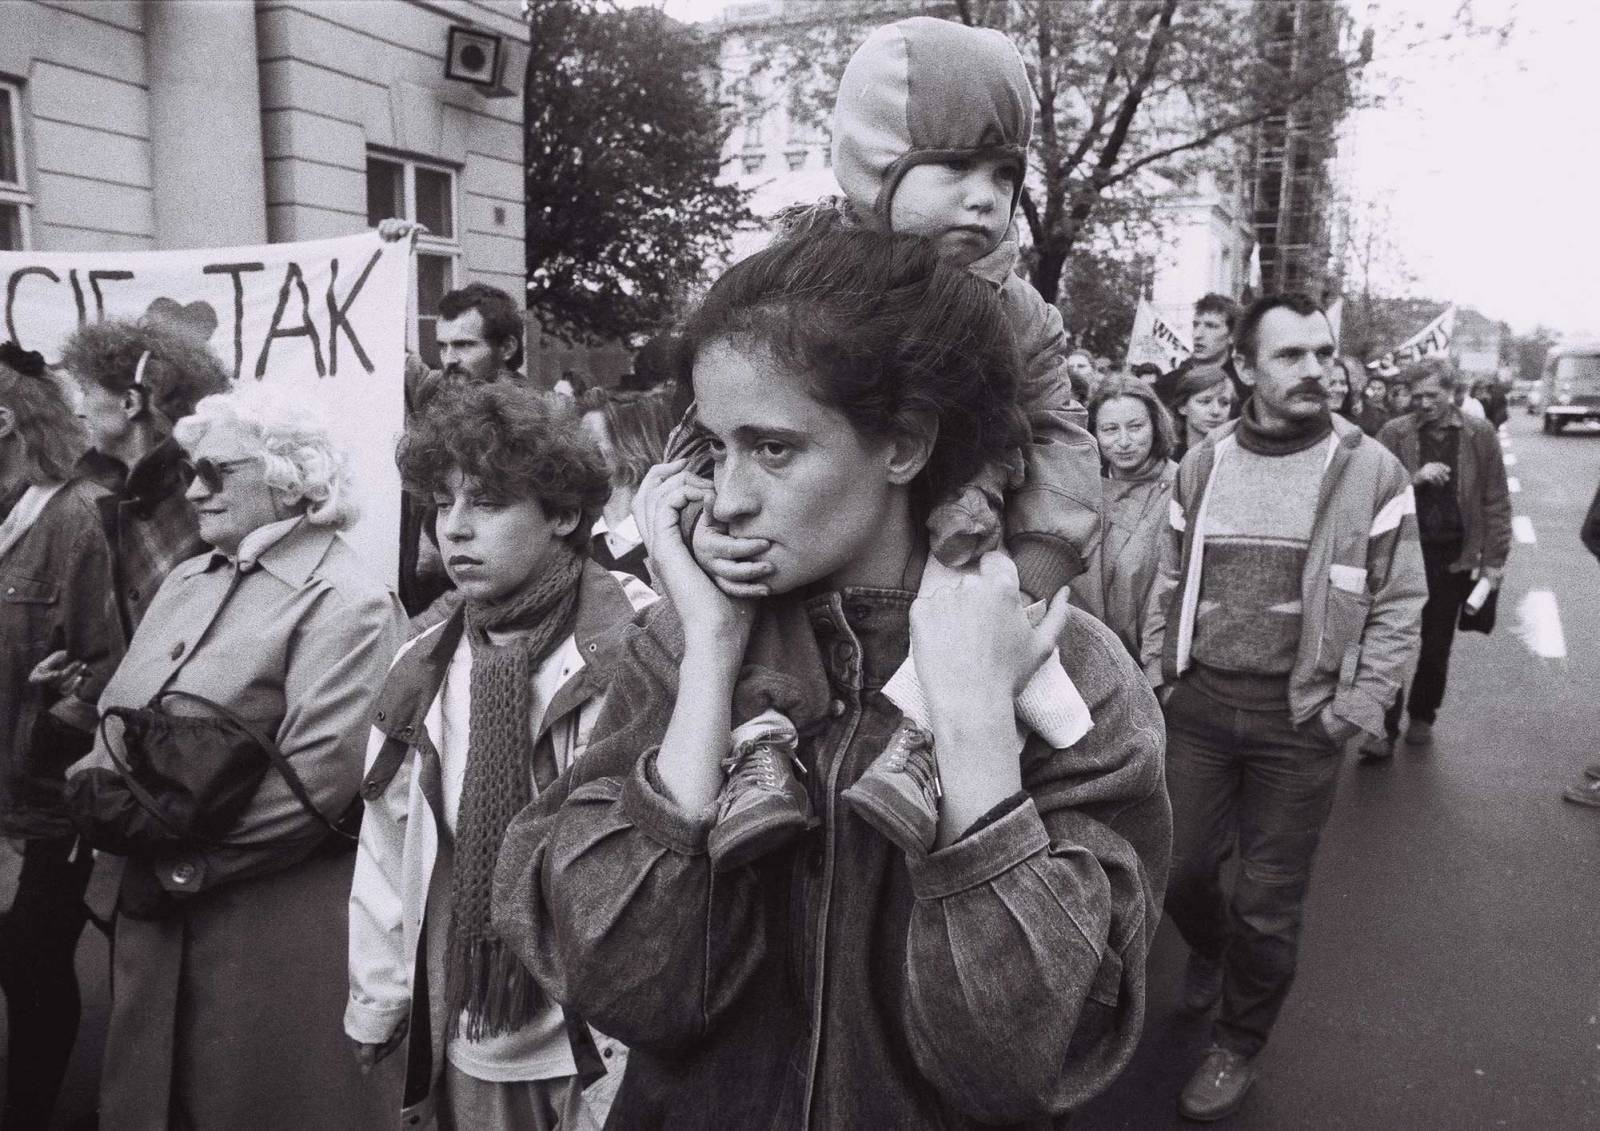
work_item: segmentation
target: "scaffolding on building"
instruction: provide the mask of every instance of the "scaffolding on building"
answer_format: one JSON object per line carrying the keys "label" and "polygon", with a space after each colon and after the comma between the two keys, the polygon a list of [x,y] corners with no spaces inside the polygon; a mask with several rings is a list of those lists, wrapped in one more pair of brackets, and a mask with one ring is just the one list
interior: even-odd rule
{"label": "scaffolding on building", "polygon": [[[1300,291],[1319,298],[1328,285],[1330,249],[1331,164],[1337,144],[1337,129],[1347,104],[1346,92],[1336,83],[1325,84],[1289,101],[1286,109],[1265,119],[1256,130],[1252,149],[1253,225],[1258,246],[1263,292]],[[1307,84],[1316,67],[1336,53],[1343,12],[1340,4],[1323,0],[1296,0],[1287,4],[1260,5],[1263,47],[1267,60],[1285,79],[1286,90],[1295,91]]]}

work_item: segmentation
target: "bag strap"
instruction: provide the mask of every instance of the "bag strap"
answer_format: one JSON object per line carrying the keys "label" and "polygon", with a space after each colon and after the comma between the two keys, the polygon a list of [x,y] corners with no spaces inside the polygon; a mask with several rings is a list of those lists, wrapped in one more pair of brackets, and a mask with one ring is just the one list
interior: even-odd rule
{"label": "bag strap", "polygon": [[259,745],[282,776],[302,809],[321,823],[333,834],[345,840],[354,842],[357,838],[344,830],[326,816],[312,800],[301,778],[276,743],[260,729],[224,705],[197,693],[177,688],[170,688],[159,693],[152,701],[152,706],[156,706],[169,697],[182,697],[200,704],[215,712],[220,717],[238,728]]}

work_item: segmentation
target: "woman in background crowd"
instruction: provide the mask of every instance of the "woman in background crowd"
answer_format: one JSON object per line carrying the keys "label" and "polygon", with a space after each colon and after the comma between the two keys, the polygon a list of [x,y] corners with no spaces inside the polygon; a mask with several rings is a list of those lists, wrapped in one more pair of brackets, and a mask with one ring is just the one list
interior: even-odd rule
{"label": "woman in background crowd", "polygon": [[84,457],[78,470],[110,492],[99,504],[113,555],[116,596],[125,634],[131,636],[169,571],[178,563],[205,550],[180,470],[182,454],[171,430],[204,397],[228,389],[227,371],[208,348],[177,330],[153,321],[108,320],[83,324],[63,344],[62,364],[82,389],[82,411],[93,447]]}
{"label": "woman in background crowd", "polygon": [[1397,417],[1405,415],[1411,411],[1412,391],[1409,384],[1397,376],[1388,382],[1386,406],[1391,420]]}
{"label": "woman in background crowd", "polygon": [[1350,365],[1345,358],[1336,356],[1327,368],[1324,383],[1331,412],[1353,421],[1352,402],[1360,396],[1352,381]]}
{"label": "woman in background crowd", "polygon": [[1354,421],[1362,430],[1366,436],[1375,437],[1392,416],[1388,406],[1389,391],[1388,384],[1384,379],[1374,375],[1369,377],[1362,391],[1360,402]]}
{"label": "woman in background crowd", "polygon": [[21,846],[21,872],[11,906],[0,921],[0,986],[5,992],[8,1025],[5,1105],[0,1127],[47,1128],[76,1037],[81,1005],[73,958],[87,915],[83,900],[93,857],[78,843],[59,800],[65,769],[87,751],[95,701],[123,652],[123,634],[111,593],[112,565],[96,503],[105,492],[72,470],[89,443],[66,390],[48,371],[40,356],[8,342],[0,346],[0,833]]}
{"label": "woman in background crowd", "polygon": [[[121,885],[100,1110],[119,1128],[327,1128],[371,1126],[395,1105],[365,1089],[341,1032],[353,842],[337,836],[297,798],[284,775],[270,768],[223,847],[198,843],[126,859]],[[178,565],[163,583],[101,700],[101,707],[142,707],[160,692],[176,688],[214,700],[276,741],[319,813],[335,820],[355,798],[362,773],[365,727],[384,674],[404,637],[400,604],[338,533],[355,519],[344,456],[309,410],[254,390],[205,398],[174,432],[207,552]],[[110,764],[101,737],[90,762]]]}
{"label": "woman in background crowd", "polygon": [[1100,550],[1101,606],[1097,613],[1137,660],[1145,606],[1157,566],[1161,532],[1168,520],[1172,485],[1178,466],[1170,459],[1176,440],[1171,419],[1148,383],[1132,378],[1110,378],[1098,388],[1088,404],[1089,429],[1101,447],[1103,483],[1103,514]]}
{"label": "woman in background crowd", "polygon": [[1223,367],[1199,365],[1187,368],[1172,390],[1171,412],[1182,423],[1175,460],[1180,461],[1190,448],[1231,418],[1235,402],[1233,385]]}
{"label": "woman in background crowd", "polygon": [[598,444],[606,460],[612,492],[599,519],[595,522],[591,536],[591,557],[604,568],[630,573],[649,584],[646,550],[631,508],[639,485],[652,466],[661,461],[668,436],[675,423],[672,390],[661,389],[644,392],[620,392],[609,394],[599,406],[587,409],[582,421]]}

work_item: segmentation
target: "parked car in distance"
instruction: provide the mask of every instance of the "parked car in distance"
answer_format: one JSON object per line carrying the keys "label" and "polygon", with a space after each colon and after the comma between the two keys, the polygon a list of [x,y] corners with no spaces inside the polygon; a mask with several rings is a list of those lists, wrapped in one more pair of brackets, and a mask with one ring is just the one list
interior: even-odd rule
{"label": "parked car in distance", "polygon": [[1600,340],[1588,340],[1559,345],[1551,350],[1546,362],[1540,389],[1540,409],[1544,433],[1557,434],[1569,423],[1582,420],[1600,420]]}
{"label": "parked car in distance", "polygon": [[1513,379],[1507,387],[1507,404],[1526,404],[1531,390],[1537,387],[1538,382],[1533,380]]}

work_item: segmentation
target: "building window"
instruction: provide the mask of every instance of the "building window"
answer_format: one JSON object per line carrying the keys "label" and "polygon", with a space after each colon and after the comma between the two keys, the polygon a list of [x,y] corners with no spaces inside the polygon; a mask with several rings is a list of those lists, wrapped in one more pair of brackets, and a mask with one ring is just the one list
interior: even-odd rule
{"label": "building window", "polygon": [[765,155],[759,151],[744,153],[741,159],[745,174],[752,174],[758,172],[765,163]]}
{"label": "building window", "polygon": [[806,160],[806,151],[803,149],[792,149],[786,152],[786,156],[788,167],[790,171],[799,171],[804,167]]}
{"label": "building window", "polygon": [[25,180],[25,162],[22,143],[20,88],[10,83],[0,83],[0,250],[23,250],[27,244],[29,210],[32,203]]}
{"label": "building window", "polygon": [[429,366],[438,367],[437,337],[438,304],[443,295],[456,287],[461,254],[458,236],[455,170],[407,158],[373,153],[367,158],[367,206],[369,226],[376,227],[384,218],[400,218],[419,223],[428,230],[417,238],[413,305],[416,312],[418,353]]}

